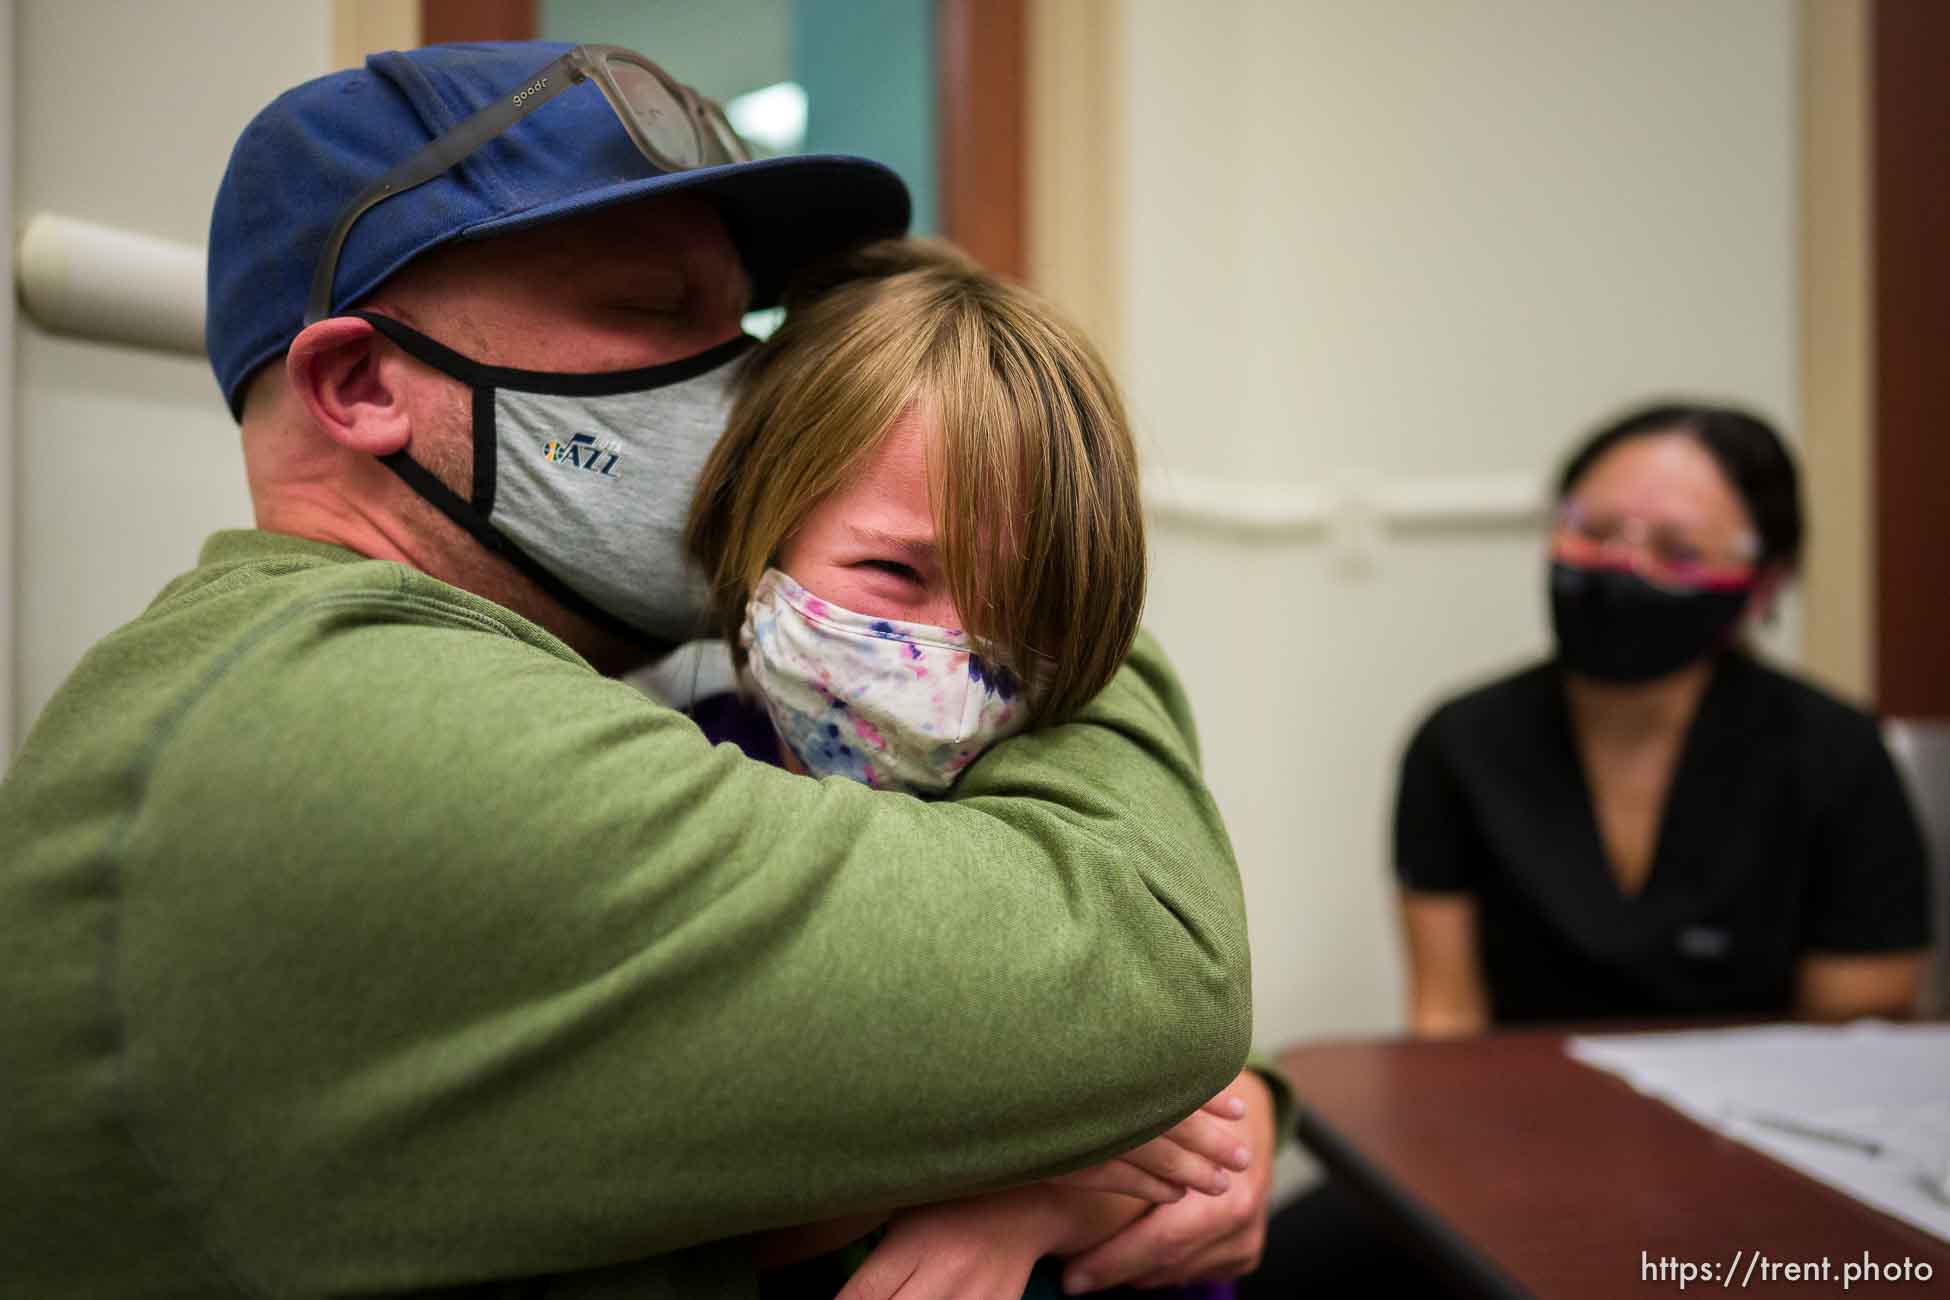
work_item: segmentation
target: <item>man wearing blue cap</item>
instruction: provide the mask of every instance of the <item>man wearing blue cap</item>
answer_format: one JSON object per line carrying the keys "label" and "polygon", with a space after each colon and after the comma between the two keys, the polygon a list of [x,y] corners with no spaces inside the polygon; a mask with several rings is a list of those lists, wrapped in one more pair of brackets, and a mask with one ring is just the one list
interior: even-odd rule
{"label": "man wearing blue cap", "polygon": [[0,1293],[26,1296],[403,1295],[474,1286],[491,1295],[754,1295],[753,1258],[736,1234],[966,1194],[1103,1161],[1163,1131],[1231,1081],[1245,1055],[1250,1011],[1244,905],[1177,682],[1149,641],[1075,725],[1002,744],[938,804],[753,764],[612,678],[699,630],[700,589],[678,545],[693,480],[722,424],[742,316],[812,257],[906,228],[906,191],[878,164],[833,156],[749,161],[717,109],[630,51],[536,43],[395,52],[287,92],[245,129],[217,199],[210,243],[208,351],[241,433],[258,529],[218,534],[143,615],[93,648],[38,721],[0,793],[0,1073]]}

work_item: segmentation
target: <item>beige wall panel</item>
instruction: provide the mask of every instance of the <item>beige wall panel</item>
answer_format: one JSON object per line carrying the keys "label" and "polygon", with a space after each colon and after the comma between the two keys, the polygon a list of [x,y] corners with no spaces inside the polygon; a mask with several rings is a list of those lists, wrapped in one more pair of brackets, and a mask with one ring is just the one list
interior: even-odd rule
{"label": "beige wall panel", "polygon": [[333,0],[332,67],[341,69],[359,66],[368,54],[384,50],[417,48],[421,43],[422,9],[421,0]]}
{"label": "beige wall panel", "polygon": [[1871,379],[1872,335],[1869,203],[1869,59],[1868,6],[1865,0],[1804,0],[1801,6],[1800,351],[1806,501],[1810,524],[1804,575],[1805,664],[1813,675],[1843,694],[1865,703],[1873,696],[1875,601]]}
{"label": "beige wall panel", "polygon": [[1124,130],[1117,63],[1122,8],[1118,0],[1028,0],[1028,257],[1030,282],[1080,323],[1116,370],[1119,364],[1121,315],[1118,275],[1123,223],[1115,199],[1121,192],[1119,133]]}

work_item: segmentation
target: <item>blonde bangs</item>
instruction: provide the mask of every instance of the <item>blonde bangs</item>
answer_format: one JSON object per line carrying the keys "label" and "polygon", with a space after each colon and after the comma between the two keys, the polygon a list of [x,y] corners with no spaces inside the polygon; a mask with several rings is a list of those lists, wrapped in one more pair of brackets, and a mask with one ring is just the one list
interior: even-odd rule
{"label": "blonde bangs", "polygon": [[992,656],[1032,682],[1031,721],[1041,726],[1065,719],[1110,681],[1139,628],[1146,582],[1146,550],[1135,448],[1109,371],[1082,335],[1027,290],[985,276],[953,314],[929,356],[924,379],[940,428],[930,473],[943,569],[967,632]]}

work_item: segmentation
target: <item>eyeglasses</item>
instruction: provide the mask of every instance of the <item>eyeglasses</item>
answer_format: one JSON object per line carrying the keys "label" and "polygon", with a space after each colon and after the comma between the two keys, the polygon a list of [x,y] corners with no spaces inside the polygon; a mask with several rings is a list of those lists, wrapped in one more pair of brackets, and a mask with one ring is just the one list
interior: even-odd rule
{"label": "eyeglasses", "polygon": [[305,319],[307,326],[332,315],[332,295],[340,252],[354,224],[373,206],[446,172],[566,89],[587,80],[595,82],[635,146],[657,169],[666,172],[749,161],[751,155],[718,104],[697,94],[641,54],[616,45],[580,44],[530,77],[520,89],[466,118],[380,177],[343,210],[326,241],[312,279]]}
{"label": "eyeglasses", "polygon": [[1688,588],[1741,586],[1751,581],[1760,550],[1757,537],[1744,533],[1729,546],[1709,547],[1686,535],[1677,525],[1627,516],[1587,511],[1566,501],[1552,515],[1552,548],[1557,557],[1579,564],[1603,563],[1624,551],[1634,572],[1657,585]]}

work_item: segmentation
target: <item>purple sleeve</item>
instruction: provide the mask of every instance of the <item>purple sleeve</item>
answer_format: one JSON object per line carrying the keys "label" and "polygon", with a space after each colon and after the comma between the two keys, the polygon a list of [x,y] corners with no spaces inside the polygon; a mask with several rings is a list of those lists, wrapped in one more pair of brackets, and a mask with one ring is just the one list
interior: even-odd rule
{"label": "purple sleeve", "polygon": [[782,765],[777,736],[769,716],[762,706],[732,691],[704,697],[692,705],[688,713],[711,742],[736,744],[748,757],[775,765]]}

